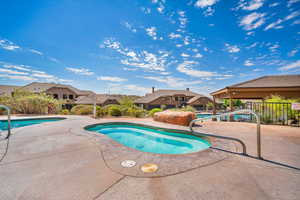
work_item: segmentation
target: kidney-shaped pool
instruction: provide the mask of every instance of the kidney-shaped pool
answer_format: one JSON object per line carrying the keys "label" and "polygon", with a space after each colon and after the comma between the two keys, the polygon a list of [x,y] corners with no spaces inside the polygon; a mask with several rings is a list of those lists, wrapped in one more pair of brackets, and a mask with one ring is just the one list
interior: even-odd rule
{"label": "kidney-shaped pool", "polygon": [[140,151],[147,152],[162,154],[180,154],[191,153],[207,149],[212,145],[208,141],[202,138],[191,135],[185,134],[186,132],[178,130],[169,129],[165,129],[147,126],[137,124],[114,122],[116,123],[106,123],[87,126],[85,129],[89,131],[93,131],[102,134],[106,135],[115,141],[128,147],[136,149]]}

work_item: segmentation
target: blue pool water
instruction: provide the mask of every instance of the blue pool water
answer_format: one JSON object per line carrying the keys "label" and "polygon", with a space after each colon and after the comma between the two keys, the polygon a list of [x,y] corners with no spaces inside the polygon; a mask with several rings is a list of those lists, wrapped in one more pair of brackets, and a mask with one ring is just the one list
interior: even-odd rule
{"label": "blue pool water", "polygon": [[[27,119],[11,120],[11,127],[14,128],[22,127],[37,124],[48,122],[59,121],[59,120],[63,120],[65,118],[46,118],[42,119]],[[7,130],[8,126],[7,120],[0,120],[0,131],[5,130]]]}
{"label": "blue pool water", "polygon": [[[243,120],[250,120],[250,115],[248,114],[235,114],[234,116],[234,120],[236,121]],[[197,118],[210,118],[212,114],[197,114],[197,116],[196,114]],[[223,117],[221,118],[225,120],[226,118],[227,117]]]}
{"label": "blue pool water", "polygon": [[124,145],[144,152],[148,152],[162,154],[180,154],[196,152],[202,150],[206,149],[210,147],[210,143],[207,141],[198,137],[174,132],[168,132],[163,130],[159,130],[152,128],[144,127],[136,125],[120,124],[100,124],[102,125],[97,125],[87,128],[87,130],[97,132],[106,135],[112,139]]}

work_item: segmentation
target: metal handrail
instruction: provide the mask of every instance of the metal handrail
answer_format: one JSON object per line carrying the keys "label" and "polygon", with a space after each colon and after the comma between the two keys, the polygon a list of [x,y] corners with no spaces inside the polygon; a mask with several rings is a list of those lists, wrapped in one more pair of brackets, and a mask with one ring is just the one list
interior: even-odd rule
{"label": "metal handrail", "polygon": [[8,122],[8,133],[5,139],[8,139],[10,137],[11,133],[11,111],[9,110],[11,110],[8,106],[2,105],[0,105],[0,108],[3,108],[7,110]]}
{"label": "metal handrail", "polygon": [[[257,123],[257,155],[259,159],[262,159],[261,154],[261,139],[260,120],[260,116],[253,111],[248,109],[244,109],[236,111],[232,112],[219,114],[209,116],[211,117],[202,118],[198,118],[190,122],[189,127],[192,133],[193,132],[193,126],[195,122],[199,121],[203,121],[208,120],[212,118],[225,116],[229,116],[234,114],[245,113],[249,113],[254,115],[256,119]],[[242,145],[243,149],[243,154],[247,155],[246,151],[246,147],[245,143],[240,140],[236,138],[211,134],[207,134],[195,132],[195,133],[200,134],[206,136],[214,137],[219,138],[237,141],[238,142]]]}

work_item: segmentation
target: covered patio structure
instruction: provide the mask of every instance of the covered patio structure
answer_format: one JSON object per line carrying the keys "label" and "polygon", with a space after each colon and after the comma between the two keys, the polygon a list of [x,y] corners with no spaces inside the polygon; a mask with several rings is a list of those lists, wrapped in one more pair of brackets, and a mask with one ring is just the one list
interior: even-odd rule
{"label": "covered patio structure", "polygon": [[[233,111],[232,99],[245,99],[262,100],[273,95],[278,95],[285,98],[291,99],[295,99],[300,98],[300,75],[275,75],[271,76],[265,76],[254,79],[226,87],[217,91],[210,93],[213,97],[213,101],[215,106],[216,99],[230,99],[230,110]],[[215,107],[213,112],[216,113]]]}

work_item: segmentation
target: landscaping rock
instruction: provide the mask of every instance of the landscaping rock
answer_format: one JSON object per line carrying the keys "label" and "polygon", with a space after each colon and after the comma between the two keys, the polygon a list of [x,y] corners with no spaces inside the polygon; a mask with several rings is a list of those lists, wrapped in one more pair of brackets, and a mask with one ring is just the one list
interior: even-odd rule
{"label": "landscaping rock", "polygon": [[153,119],[156,121],[162,122],[179,125],[186,126],[188,126],[191,121],[195,119],[196,119],[196,117],[195,113],[191,112],[175,111],[165,111],[161,112],[158,112],[154,114]]}

